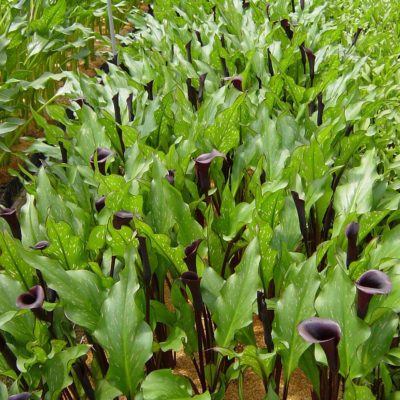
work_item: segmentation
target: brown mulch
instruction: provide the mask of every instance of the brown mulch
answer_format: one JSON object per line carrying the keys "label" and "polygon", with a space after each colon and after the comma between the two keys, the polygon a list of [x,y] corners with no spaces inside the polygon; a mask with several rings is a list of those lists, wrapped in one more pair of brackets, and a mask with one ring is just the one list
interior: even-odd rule
{"label": "brown mulch", "polygon": [[[288,400],[311,400],[311,392],[312,386],[308,379],[300,369],[296,369],[293,374],[290,380],[289,389]],[[266,395],[262,379],[248,368],[245,372],[244,385],[244,399],[249,400],[263,400]],[[173,372],[187,377],[191,379],[198,388],[200,388],[200,382],[192,362],[188,356],[182,350],[176,354],[176,366]],[[258,347],[264,347],[263,331],[263,327],[258,317],[254,315],[253,320],[254,333]],[[230,383],[225,394],[225,400],[239,400],[238,383],[235,381]],[[170,300],[170,292],[168,286],[164,285],[165,295],[165,302],[168,309],[172,311],[173,307]],[[283,391],[283,380],[281,380],[280,395]]]}

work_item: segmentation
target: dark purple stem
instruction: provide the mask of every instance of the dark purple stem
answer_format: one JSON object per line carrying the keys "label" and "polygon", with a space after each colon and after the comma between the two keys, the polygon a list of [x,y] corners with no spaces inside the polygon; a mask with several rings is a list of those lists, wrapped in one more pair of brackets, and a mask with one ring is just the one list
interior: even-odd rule
{"label": "dark purple stem", "polygon": [[122,122],[120,109],[119,102],[119,94],[117,93],[112,99],[114,107],[116,125],[116,129],[120,143],[122,158],[125,152],[125,147],[121,126]]}

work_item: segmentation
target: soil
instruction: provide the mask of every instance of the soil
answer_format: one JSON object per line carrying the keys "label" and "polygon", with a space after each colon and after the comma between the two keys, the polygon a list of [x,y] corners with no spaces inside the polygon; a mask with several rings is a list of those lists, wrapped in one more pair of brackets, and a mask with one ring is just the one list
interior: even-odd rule
{"label": "soil", "polygon": [[[300,369],[296,369],[293,374],[290,380],[289,389],[288,400],[311,400],[311,392],[312,386],[309,380]],[[244,400],[263,400],[266,395],[262,379],[248,368],[245,372],[244,383]],[[200,382],[192,362],[188,356],[182,350],[176,354],[176,366],[173,372],[187,377],[191,379],[196,386],[200,389]],[[258,347],[264,347],[263,328],[262,324],[257,315],[253,315],[253,327]],[[238,385],[236,381],[230,383],[225,394],[225,400],[239,400]],[[170,300],[170,292],[166,283],[164,287],[165,293],[165,303],[168,309],[172,311],[174,308]],[[283,379],[280,386],[280,395],[283,391]]]}
{"label": "soil", "polygon": [[[297,369],[293,374],[290,381],[288,400],[311,400],[311,384],[307,378],[301,370]],[[244,400],[264,400],[266,393],[261,378],[248,368],[245,373],[244,382]],[[183,375],[193,380],[197,387],[200,387],[200,383],[193,365],[190,359],[182,351],[177,354],[177,365],[174,371],[178,374]],[[239,400],[238,385],[236,381],[229,384],[225,396],[225,400]],[[258,346],[263,346],[263,329],[258,317],[254,317],[253,321],[255,334]],[[283,381],[281,383],[280,392],[282,395],[283,389]]]}

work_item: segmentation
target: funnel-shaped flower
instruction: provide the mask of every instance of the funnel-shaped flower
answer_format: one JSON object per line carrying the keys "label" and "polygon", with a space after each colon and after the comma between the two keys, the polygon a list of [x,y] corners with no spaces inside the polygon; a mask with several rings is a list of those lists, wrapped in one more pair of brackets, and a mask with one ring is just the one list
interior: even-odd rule
{"label": "funnel-shaped flower", "polygon": [[127,102],[127,106],[129,118],[129,121],[132,122],[134,120],[135,116],[133,110],[133,103],[132,105],[133,99],[133,94],[131,93],[128,97],[126,101]]}
{"label": "funnel-shaped flower", "polygon": [[192,42],[191,40],[187,43],[186,43],[185,47],[187,55],[188,62],[191,63],[192,63],[192,53],[191,48],[192,50],[191,44],[192,46]]}
{"label": "funnel-shaped flower", "polygon": [[353,37],[351,46],[354,46],[356,43],[360,35],[363,30],[362,28],[357,28],[357,30]]}
{"label": "funnel-shaped flower", "polygon": [[97,157],[97,163],[99,171],[102,175],[106,175],[106,163],[109,157],[113,155],[113,151],[109,149],[105,148],[97,148],[94,154],[91,156],[90,161],[91,166],[94,171],[95,169],[95,165],[96,159]]}
{"label": "funnel-shaped flower", "polygon": [[143,267],[143,279],[147,286],[149,286],[151,281],[151,269],[148,254],[146,242],[146,237],[140,236],[138,236],[139,245],[138,250],[142,261]]}
{"label": "funnel-shaped flower", "polygon": [[198,223],[203,227],[205,226],[205,218],[203,214],[199,208],[196,208],[195,211],[195,218]]}
{"label": "funnel-shaped flower", "polygon": [[235,88],[240,91],[244,91],[243,90],[242,84],[243,80],[242,76],[241,76],[237,75],[239,76],[234,76],[232,79],[232,83]]}
{"label": "funnel-shaped flower", "polygon": [[105,196],[102,196],[96,200],[95,201],[95,207],[97,212],[99,213],[105,206]]}
{"label": "funnel-shaped flower", "polygon": [[129,226],[130,223],[134,216],[132,212],[121,210],[114,214],[112,224],[113,222],[113,227],[118,230],[122,228],[122,226]]}
{"label": "funnel-shaped flower", "polygon": [[243,87],[242,85],[243,81],[243,77],[239,75],[235,75],[237,76],[227,77],[226,78],[225,76],[224,81],[231,81],[234,87],[238,90],[242,92],[243,91]]}
{"label": "funnel-shaped flower", "polygon": [[45,296],[43,288],[39,285],[35,285],[37,286],[32,287],[29,291],[22,294],[17,298],[16,303],[16,307],[23,309],[34,309],[41,308],[43,304]]}
{"label": "funnel-shaped flower", "polygon": [[[65,147],[63,142],[61,141],[58,142],[61,154],[62,160],[63,163],[66,164],[68,163],[68,156],[67,149]],[[60,124],[63,126],[64,126],[64,130],[65,132],[65,127],[64,125]]]}
{"label": "funnel-shaped flower", "polygon": [[49,246],[49,242],[45,240],[44,240],[36,243],[35,245],[31,246],[31,249],[36,250],[44,250]]}
{"label": "funnel-shaped flower", "polygon": [[348,266],[354,261],[356,261],[357,257],[357,240],[359,229],[359,225],[357,222],[353,222],[346,226],[345,232],[348,242],[347,254],[346,265]]}
{"label": "funnel-shaped flower", "polygon": [[274,72],[272,62],[271,55],[271,53],[268,47],[267,51],[267,55],[268,67],[269,72],[272,78],[273,75],[274,77]]}
{"label": "funnel-shaped flower", "polygon": [[0,217],[1,217],[6,220],[6,221],[10,227],[13,237],[17,239],[21,240],[22,235],[21,234],[21,230],[19,221],[16,212],[16,210],[12,208],[3,208],[1,209],[0,210]]}
{"label": "funnel-shaped flower", "polygon": [[192,82],[193,81],[189,78],[187,78],[186,82],[188,95],[188,99],[191,103],[194,108],[197,109],[198,107],[197,101],[198,95],[198,94],[197,90],[193,87]]}
{"label": "funnel-shaped flower", "polygon": [[367,313],[368,309],[369,303],[373,295],[379,295],[388,294],[392,289],[392,284],[388,276],[384,272],[377,270],[373,269],[364,273],[358,280],[355,284],[357,288],[357,313],[358,317],[363,319]]}
{"label": "funnel-shaped flower", "polygon": [[147,83],[144,87],[147,92],[148,96],[149,101],[154,99],[153,94],[153,87],[154,81],[151,81]]}
{"label": "funnel-shaped flower", "polygon": [[308,105],[309,111],[309,115],[311,116],[316,110],[316,105],[314,100],[312,100]]}
{"label": "funnel-shaped flower", "polygon": [[298,216],[300,230],[302,234],[304,243],[307,251],[308,253],[308,231],[306,219],[305,208],[305,202],[302,198],[301,200],[298,193],[294,191],[291,192],[295,204]]}
{"label": "funnel-shaped flower", "polygon": [[45,293],[43,288],[41,285],[37,285],[33,287],[27,292],[23,293],[17,298],[16,302],[16,306],[21,309],[30,309],[38,319],[45,321],[51,321],[51,314],[47,313],[42,307],[43,303],[45,299]]}
{"label": "funnel-shaped flower", "polygon": [[195,164],[196,172],[198,179],[198,187],[200,195],[207,193],[209,189],[209,183],[210,185],[209,179],[208,172],[212,161],[217,157],[221,157],[225,158],[225,156],[217,150],[213,149],[210,153],[206,153],[201,155],[195,159]]}
{"label": "funnel-shaped flower", "polygon": [[222,66],[223,71],[224,79],[229,78],[230,75],[229,70],[227,65],[226,60],[224,57],[220,57],[220,61]]}
{"label": "funnel-shaped flower", "polygon": [[27,400],[31,397],[31,393],[27,392],[22,392],[24,393],[21,393],[8,397],[8,400]]}
{"label": "funnel-shaped flower", "polygon": [[170,184],[173,185],[174,185],[175,181],[175,171],[173,170],[168,170],[168,172],[165,177]]}
{"label": "funnel-shaped flower", "polygon": [[287,19],[283,19],[282,21],[281,19],[281,25],[282,27],[285,31],[287,35],[290,40],[293,38],[293,34],[294,34],[290,27],[290,24],[288,20]]}
{"label": "funnel-shaped flower", "polygon": [[201,46],[202,48],[203,46],[204,45],[201,37],[201,33],[200,32],[196,30],[195,33],[197,39]]}
{"label": "funnel-shaped flower", "polygon": [[196,272],[191,271],[187,271],[182,274],[181,277],[182,282],[189,287],[191,293],[193,298],[193,304],[195,311],[196,312],[200,313],[202,309],[203,305],[203,303],[200,288],[200,283],[201,279],[198,276]]}
{"label": "funnel-shaped flower", "polygon": [[204,94],[205,80],[206,82],[207,73],[204,73],[200,75],[199,80],[199,84],[198,99],[198,103],[201,104],[203,102]]}
{"label": "funnel-shaped flower", "polygon": [[199,239],[194,241],[189,245],[185,248],[185,256],[184,260],[190,272],[191,271],[197,273],[196,265],[196,261],[197,251],[202,239]]}
{"label": "funnel-shaped flower", "polygon": [[76,118],[73,110],[69,108],[66,108],[65,110],[67,117],[71,120],[76,120]]}
{"label": "funnel-shaped flower", "polygon": [[310,71],[310,75],[311,85],[313,85],[314,78],[315,74],[315,61],[316,57],[312,51],[311,49],[304,47],[304,50],[309,63]]}
{"label": "funnel-shaped flower", "polygon": [[268,352],[272,352],[274,348],[272,337],[272,330],[270,321],[268,317],[267,308],[264,293],[261,291],[257,291],[257,295],[258,315],[263,325],[264,335],[264,341],[267,346]]}
{"label": "funnel-shaped flower", "polygon": [[337,347],[341,337],[341,330],[336,321],[314,317],[301,322],[298,326],[298,332],[303,339],[310,343],[319,343],[323,349],[326,355],[329,367],[333,371],[337,372],[339,369],[339,361]]}

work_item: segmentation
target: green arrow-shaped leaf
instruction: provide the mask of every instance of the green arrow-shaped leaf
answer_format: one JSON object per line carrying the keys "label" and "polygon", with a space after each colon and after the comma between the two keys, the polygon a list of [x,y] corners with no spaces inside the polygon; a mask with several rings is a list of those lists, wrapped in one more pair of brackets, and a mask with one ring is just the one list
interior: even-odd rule
{"label": "green arrow-shaped leaf", "polygon": [[152,355],[152,346],[153,336],[150,327],[145,323],[143,314],[136,304],[135,296],[139,289],[139,285],[133,263],[135,257],[129,249],[126,254],[126,267],[120,275],[121,279],[112,288],[109,296],[103,305],[100,320],[94,335],[108,353],[110,366],[106,377],[110,383],[132,399],[135,394],[137,387],[144,376],[144,366],[146,362]]}

